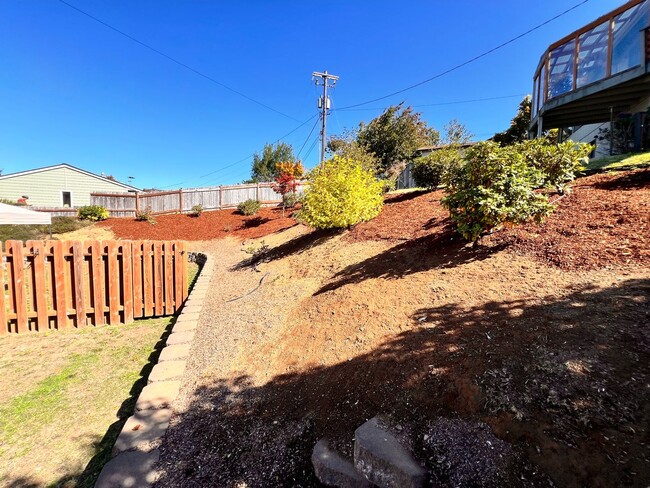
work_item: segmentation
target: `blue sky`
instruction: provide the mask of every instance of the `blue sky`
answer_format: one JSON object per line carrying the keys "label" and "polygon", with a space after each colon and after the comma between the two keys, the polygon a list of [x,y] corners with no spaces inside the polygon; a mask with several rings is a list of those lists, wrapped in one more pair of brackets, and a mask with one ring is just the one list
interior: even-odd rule
{"label": "blue sky", "polygon": [[[278,114],[231,92],[124,37],[56,0],[1,0],[0,9],[0,167],[6,173],[66,162],[93,172],[110,174],[125,182],[130,175],[138,187],[177,188],[237,183],[249,177],[252,153],[289,132],[317,113],[316,102],[320,90],[311,82],[311,72],[327,70],[341,77],[332,95],[333,108],[347,106],[388,94],[427,79],[518,35],[574,5],[582,0],[517,1],[513,0],[331,1],[65,0],[75,6],[198,71],[285,114]],[[624,3],[620,0],[591,0],[570,13],[494,53],[438,79],[397,96],[348,111],[334,111],[328,119],[329,135],[380,115],[383,107],[403,100],[423,114],[423,118],[439,130],[453,117],[461,121],[481,140],[507,127],[523,95],[531,92],[533,72],[546,45]],[[308,154],[319,128],[307,139],[315,118],[284,139],[298,151],[308,167],[318,163],[318,143]],[[504,98],[471,103],[450,103],[496,97]]]}

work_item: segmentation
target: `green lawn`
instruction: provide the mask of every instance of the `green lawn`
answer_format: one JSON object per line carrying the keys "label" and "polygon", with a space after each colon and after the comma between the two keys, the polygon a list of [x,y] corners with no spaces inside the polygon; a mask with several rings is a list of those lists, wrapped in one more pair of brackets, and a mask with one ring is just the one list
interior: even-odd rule
{"label": "green lawn", "polygon": [[[50,225],[0,225],[0,241],[3,242],[7,240],[21,240],[21,241],[42,239],[49,236],[50,230]],[[59,234],[69,232],[80,229],[87,226],[92,225],[92,222],[79,220],[73,217],[53,217],[51,229],[53,234]]]}
{"label": "green lawn", "polygon": [[102,467],[110,458],[110,452],[124,422],[132,413],[137,396],[146,383],[146,378],[163,344],[161,340],[170,324],[170,318],[137,321],[130,325],[125,325],[7,336],[0,339],[0,485],[28,487],[45,486],[92,487]]}
{"label": "green lawn", "polygon": [[650,151],[648,152],[631,154],[627,154],[600,158],[590,161],[586,169],[588,170],[612,170],[629,169],[647,166],[650,166]]}

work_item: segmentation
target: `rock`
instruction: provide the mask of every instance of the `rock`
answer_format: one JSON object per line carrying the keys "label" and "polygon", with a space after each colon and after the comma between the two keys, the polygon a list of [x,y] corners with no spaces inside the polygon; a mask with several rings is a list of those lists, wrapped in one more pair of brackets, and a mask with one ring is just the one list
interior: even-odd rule
{"label": "rock", "polygon": [[180,381],[162,381],[149,384],[145,386],[136,402],[135,409],[137,411],[145,410],[169,408],[177,396],[180,389]]}
{"label": "rock", "polygon": [[427,471],[416,461],[412,455],[386,427],[382,426],[378,418],[374,417],[358,428],[355,432],[354,459],[356,469],[360,472],[371,482],[382,488],[419,488],[425,486],[427,478]]}
{"label": "rock", "polygon": [[146,446],[159,440],[164,435],[169,423],[172,412],[170,409],[162,409],[158,410],[148,410],[137,412],[127,420],[113,447],[112,454],[114,456],[124,451],[138,449],[142,446]]}
{"label": "rock", "polygon": [[315,472],[316,476],[320,482],[326,486],[341,488],[357,488],[370,487],[371,485],[368,480],[355,470],[353,463],[345,459],[329,447],[328,443],[325,439],[321,439],[314,447],[311,459]]}

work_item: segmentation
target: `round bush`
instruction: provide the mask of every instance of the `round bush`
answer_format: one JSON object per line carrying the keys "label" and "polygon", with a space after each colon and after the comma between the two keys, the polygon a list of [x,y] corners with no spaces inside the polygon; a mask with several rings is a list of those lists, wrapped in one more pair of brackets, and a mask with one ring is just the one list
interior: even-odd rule
{"label": "round bush", "polygon": [[414,180],[418,186],[430,189],[435,189],[440,185],[445,183],[450,172],[457,170],[462,164],[462,157],[458,149],[450,148],[436,150],[427,155],[416,159],[412,165],[412,172]]}
{"label": "round bush", "polygon": [[261,208],[261,204],[258,200],[249,199],[239,204],[237,208],[240,213],[247,216],[255,215]]}
{"label": "round bush", "polygon": [[303,209],[300,215],[302,220],[312,227],[323,229],[332,228],[347,228],[360,222],[370,220],[379,214],[383,206],[382,183],[376,179],[372,171],[365,169],[361,162],[350,159],[336,156],[313,171],[310,184],[307,188],[302,200]]}
{"label": "round bush", "polygon": [[95,221],[93,222],[99,221],[106,220],[110,215],[107,209],[101,206],[95,205],[91,205],[87,206],[83,206],[78,209],[77,215],[79,219],[84,220]]}

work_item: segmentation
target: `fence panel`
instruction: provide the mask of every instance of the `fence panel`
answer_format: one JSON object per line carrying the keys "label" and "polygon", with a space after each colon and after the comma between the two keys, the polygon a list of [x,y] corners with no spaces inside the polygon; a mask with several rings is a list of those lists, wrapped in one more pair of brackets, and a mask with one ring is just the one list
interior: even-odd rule
{"label": "fence panel", "polygon": [[194,205],[202,205],[204,209],[208,210],[219,209],[220,207],[220,191],[219,187],[213,187],[209,188],[182,189],[182,196],[183,202],[182,211],[187,212],[191,210]]}
{"label": "fence panel", "polygon": [[63,329],[71,325],[78,328],[90,325],[119,324],[131,322],[134,317],[149,317],[175,314],[187,296],[187,256],[182,242],[120,241],[49,241],[8,241],[0,249],[0,262],[2,269],[0,276],[0,336],[12,332],[41,331],[52,329]]}

